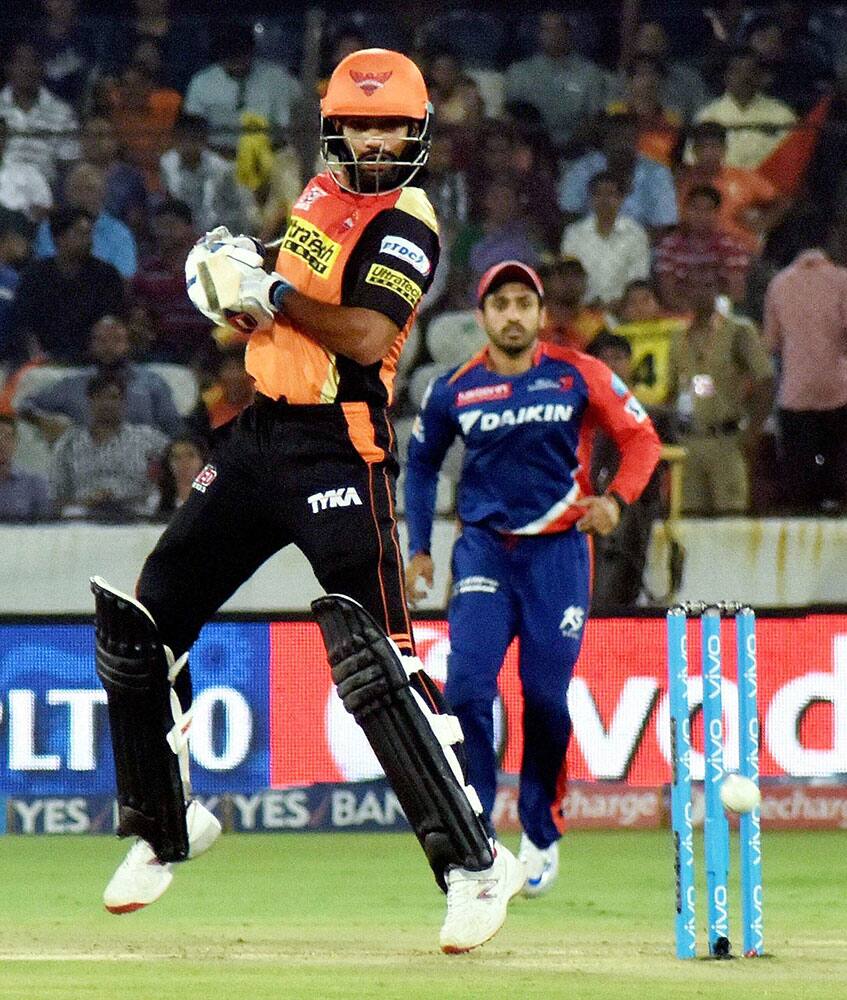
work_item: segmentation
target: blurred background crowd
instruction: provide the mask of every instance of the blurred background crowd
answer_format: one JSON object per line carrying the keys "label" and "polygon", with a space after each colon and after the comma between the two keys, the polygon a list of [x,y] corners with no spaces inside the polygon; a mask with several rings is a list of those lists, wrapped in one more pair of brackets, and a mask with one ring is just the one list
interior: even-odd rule
{"label": "blurred background crowd", "polygon": [[[512,257],[540,268],[547,292],[546,340],[588,351],[604,359],[648,406],[665,441],[684,447],[683,510],[701,516],[760,514],[837,515],[844,512],[847,454],[847,8],[836,4],[659,3],[646,0],[513,8],[434,2],[339,11],[332,6],[239,5],[240,19],[157,0],[104,5],[73,0],[20,1],[3,18],[0,109],[0,521],[165,519],[185,499],[218,431],[252,399],[241,345],[194,310],[184,289],[184,258],[198,235],[218,224],[271,241],[279,236],[301,187],[317,167],[318,103],[323,83],[339,58],[375,44],[403,50],[420,64],[430,89],[437,124],[424,185],[441,221],[443,258],[402,361],[395,412],[402,442],[430,378],[471,357],[485,342],[473,313],[476,282],[490,264]],[[615,459],[597,447],[592,473],[601,485]],[[661,477],[646,500],[650,517],[667,501]]]}

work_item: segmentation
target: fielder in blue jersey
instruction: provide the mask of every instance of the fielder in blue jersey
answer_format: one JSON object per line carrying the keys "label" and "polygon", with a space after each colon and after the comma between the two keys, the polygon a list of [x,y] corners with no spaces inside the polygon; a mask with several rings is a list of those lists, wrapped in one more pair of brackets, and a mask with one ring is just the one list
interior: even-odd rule
{"label": "fielder in blue jersey", "polygon": [[[575,350],[538,342],[543,321],[543,286],[536,272],[518,261],[506,261],[485,272],[478,289],[479,319],[490,341],[484,350],[461,367],[433,381],[426,394],[410,441],[405,490],[410,555],[405,579],[410,603],[420,599],[419,582],[432,586],[433,568],[430,546],[438,471],[450,445],[458,435],[466,445],[458,493],[458,513],[462,528],[452,556],[453,588],[449,611],[451,649],[445,693],[463,728],[470,780],[479,793],[491,837],[497,765],[494,747],[493,714],[499,672],[510,641],[517,636],[524,704],[523,723],[524,747],[520,778],[519,815],[523,829],[520,856],[528,871],[524,894],[536,896],[550,888],[558,872],[558,841],[561,835],[566,753],[571,730],[566,694],[580,648],[590,599],[591,559],[588,535],[607,535],[616,528],[622,507],[639,497],[659,458],[660,442],[644,410],[622,382],[603,363]],[[617,444],[622,462],[605,495],[592,497],[588,483],[591,437],[598,426]]]}

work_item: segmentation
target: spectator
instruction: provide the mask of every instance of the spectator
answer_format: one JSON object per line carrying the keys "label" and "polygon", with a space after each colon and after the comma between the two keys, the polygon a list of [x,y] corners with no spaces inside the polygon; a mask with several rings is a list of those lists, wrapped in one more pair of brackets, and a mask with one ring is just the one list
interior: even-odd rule
{"label": "spectator", "polygon": [[63,518],[90,517],[109,520],[124,520],[153,514],[158,498],[151,476],[153,462],[166,446],[168,439],[157,430],[143,425],[125,423],[126,384],[119,374],[103,371],[91,377],[87,385],[90,408],[90,420],[87,426],[72,426],[56,443],[52,459],[51,474],[54,493]]}
{"label": "spectator", "polygon": [[17,429],[15,419],[8,414],[0,414],[0,522],[33,523],[49,520],[52,515],[52,506],[50,501],[48,483],[44,476],[24,471],[15,465],[14,461],[17,439]]}
{"label": "spectator", "polygon": [[[847,172],[845,168],[847,161],[847,62],[842,62],[833,85],[828,113],[821,124],[816,145],[804,179],[805,192],[816,207],[820,209],[827,220],[844,213],[844,208],[847,204]],[[847,46],[847,33],[845,33],[845,46]],[[815,241],[805,246],[814,245]]]}
{"label": "spectator", "polygon": [[161,54],[154,42],[142,41],[133,54],[132,61],[123,72],[118,84],[109,88],[108,97],[111,118],[118,136],[132,163],[141,170],[148,191],[159,191],[159,160],[171,144],[174,126],[182,99],[177,91],[162,86],[158,79],[161,69]]}
{"label": "spectator", "polygon": [[620,322],[609,322],[610,329],[629,343],[631,350],[627,364],[629,371],[628,382],[637,398],[646,406],[655,407],[663,404],[667,396],[668,361],[672,336],[686,329],[688,323],[684,317],[663,312],[652,283],[648,280],[637,280],[630,283],[623,295],[618,313]]}
{"label": "spectator", "polygon": [[208,125],[203,117],[182,113],[176,123],[173,147],[162,156],[160,166],[163,187],[169,196],[185,202],[191,210],[194,221],[200,230],[210,230],[218,225],[224,225],[234,233],[254,232],[258,223],[257,210],[251,191],[236,182],[233,165],[208,148]]}
{"label": "spectator", "polygon": [[210,387],[204,391],[196,409],[189,419],[190,426],[206,439],[212,441],[213,433],[238,416],[244,408],[253,401],[255,390],[253,380],[245,371],[244,349],[235,347],[223,351],[215,358],[214,371],[214,381]]}
{"label": "spectator", "polygon": [[467,171],[471,198],[470,215],[472,219],[478,219],[482,209],[483,196],[489,182],[511,177],[515,127],[512,122],[497,119],[485,121],[477,146],[455,140],[453,148],[454,152],[454,164]]}
{"label": "spectator", "polygon": [[561,255],[575,257],[583,263],[588,279],[587,302],[601,306],[609,306],[617,302],[631,281],[649,276],[651,263],[649,242],[646,232],[637,222],[620,214],[625,195],[619,175],[606,171],[594,175],[589,182],[590,199],[593,211],[585,219],[566,228],[561,243]]}
{"label": "spectator", "polygon": [[[135,240],[129,227],[102,209],[105,196],[105,179],[102,170],[90,164],[81,163],[74,166],[67,175],[65,186],[65,202],[68,207],[84,209],[94,220],[92,231],[92,254],[96,259],[112,265],[125,278],[131,278],[136,271],[137,257]],[[49,221],[45,219],[38,228],[35,243],[35,253],[38,258],[54,257],[56,252]]]}
{"label": "spectator", "polygon": [[721,197],[718,221],[721,229],[744,245],[749,253],[757,253],[768,233],[780,223],[790,206],[790,200],[784,196],[765,178],[754,170],[728,166],[725,161],[727,142],[727,130],[717,122],[705,121],[693,127],[692,136],[693,163],[681,168],[677,181],[678,196],[681,203],[685,201],[688,194],[695,186],[708,185],[716,189]]}
{"label": "spectator", "polygon": [[672,174],[668,168],[638,153],[639,124],[637,117],[629,113],[606,116],[602,131],[602,150],[592,151],[577,159],[563,175],[560,183],[558,195],[559,206],[570,220],[586,215],[590,207],[588,186],[591,177],[602,171],[611,171],[619,175],[627,193],[620,213],[636,220],[654,237],[677,222],[676,197]]}
{"label": "spectator", "polygon": [[699,60],[701,69],[710,91],[715,94],[723,85],[723,79],[728,59],[742,41],[744,28],[748,19],[748,9],[743,2],[733,2],[717,4],[711,7],[703,9],[703,15],[709,26],[705,43],[705,50]]}
{"label": "spectator", "polygon": [[521,213],[516,187],[506,178],[490,180],[484,191],[481,222],[469,222],[458,234],[451,250],[451,298],[457,308],[467,308],[473,304],[479,279],[494,264],[504,260],[517,260],[535,266],[538,261],[538,253]]}
{"label": "spectator", "polygon": [[587,289],[587,277],[585,269],[577,258],[560,258],[542,267],[540,273],[545,289],[545,314],[544,325],[539,335],[540,339],[558,345],[584,350],[605,325],[605,316],[601,310],[584,306]]}
{"label": "spectator", "polygon": [[[556,207],[556,155],[543,129],[524,119],[527,115],[536,112],[534,108],[512,104],[507,107],[508,119],[488,121],[484,126],[478,148],[464,144],[465,156],[469,150],[475,153],[469,164],[469,184],[472,200],[472,216],[478,217],[481,207],[478,201],[490,183],[507,180],[516,188],[522,217],[536,242],[552,253],[557,252],[562,230],[562,218]],[[462,143],[456,142],[453,147],[462,150]],[[459,162],[464,162],[460,151]]]}
{"label": "spectator", "polygon": [[208,48],[207,18],[198,12],[203,8],[194,6],[188,13],[173,14],[171,0],[134,0],[135,16],[112,18],[113,37],[110,41],[105,70],[111,75],[119,75],[124,68],[127,54],[135,51],[142,42],[152,42],[161,54],[159,76],[164,86],[183,93],[192,75],[207,62]]}
{"label": "spectator", "polygon": [[80,17],[76,0],[42,0],[43,15],[39,20],[32,38],[44,63],[44,78],[50,91],[76,109],[80,109],[84,100],[95,61],[95,39],[88,23]]}
{"label": "spectator", "polygon": [[609,104],[606,109],[609,114],[632,113],[637,117],[639,124],[638,152],[657,162],[670,167],[676,158],[682,118],[672,102],[666,106],[663,102],[663,83],[666,76],[666,69],[660,61],[648,55],[637,55],[626,71],[626,83],[623,99]]}
{"label": "spectator", "polygon": [[185,109],[188,113],[205,117],[212,131],[212,145],[228,153],[235,151],[242,128],[242,114],[247,113],[263,118],[273,128],[288,129],[292,123],[294,106],[302,97],[299,82],[281,65],[255,57],[253,32],[249,26],[240,24],[221,24],[212,47],[213,64],[194,75],[189,84],[185,100]]}
{"label": "spectator", "polygon": [[563,220],[557,206],[557,176],[555,152],[545,132],[541,129],[528,124],[515,123],[510,134],[509,172],[517,187],[522,211],[536,240],[547,250],[554,253],[558,248]]}
{"label": "spectator", "polygon": [[14,304],[20,280],[20,272],[30,256],[33,227],[27,218],[19,213],[0,209],[0,365],[12,357]]}
{"label": "spectator", "polygon": [[742,301],[745,294],[747,273],[750,265],[750,255],[740,243],[719,228],[720,193],[714,188],[704,185],[690,188],[684,203],[681,225],[661,240],[656,251],[655,268],[662,300],[669,309],[685,311],[689,275],[701,269],[707,269],[717,277],[721,294],[727,295],[735,303]]}
{"label": "spectator", "polygon": [[[259,237],[264,241],[268,242],[279,237],[286,230],[291,209],[301,194],[302,184],[302,165],[300,156],[292,141],[272,144],[268,173],[256,189],[248,188],[259,205],[261,218]],[[239,173],[236,162],[236,180],[246,187],[244,179]]]}
{"label": "spectator", "polygon": [[808,20],[808,11],[803,11],[799,18],[795,16],[783,21],[777,16],[767,14],[755,20],[748,29],[747,44],[759,57],[762,73],[762,88],[768,95],[785,103],[795,111],[802,114],[810,110],[822,94],[824,81],[832,76],[831,60],[828,53],[812,43],[809,35],[805,31],[806,25],[798,22]]}
{"label": "spectator", "polygon": [[205,440],[199,437],[188,435],[175,438],[167,447],[162,458],[159,479],[160,499],[157,514],[166,521],[188,498],[195,478],[204,467],[209,456],[209,451]]}
{"label": "spectator", "polygon": [[14,311],[14,350],[18,359],[35,358],[43,354],[53,361],[79,363],[84,360],[89,331],[96,321],[105,315],[121,313],[124,303],[124,290],[120,274],[110,265],[95,259],[91,254],[93,219],[89,213],[79,208],[58,209],[51,217],[51,228],[56,248],[55,257],[33,262],[22,273]]}
{"label": "spectator", "polygon": [[536,107],[541,114],[553,142],[560,150],[564,150],[575,136],[579,127],[601,110],[605,103],[606,81],[602,72],[597,66],[574,51],[570,26],[565,15],[558,9],[546,9],[540,13],[538,21],[538,43],[541,51],[529,58],[512,64],[505,73],[505,101],[521,101]]}
{"label": "spectator", "polygon": [[679,112],[684,122],[689,122],[708,99],[705,83],[701,75],[690,63],[671,59],[670,44],[667,32],[660,21],[643,21],[638,27],[633,44],[633,57],[647,56],[659,61],[667,68],[661,83],[660,98],[661,107],[670,107]]}
{"label": "spectator", "polygon": [[9,163],[5,155],[9,128],[5,118],[0,117],[0,207],[16,212],[22,212],[34,220],[41,218],[49,211],[53,203],[52,193],[46,179],[34,165],[22,162]]}
{"label": "spectator", "polygon": [[0,93],[0,116],[7,121],[9,136],[4,158],[6,165],[28,164],[36,169],[52,185],[60,166],[79,157],[79,148],[75,137],[78,125],[75,115],[69,105],[54,96],[43,84],[43,64],[40,56],[32,43],[20,42],[14,46],[6,66],[7,84]]}
{"label": "spectator", "polygon": [[836,266],[821,249],[803,251],[790,266],[779,272],[769,286],[765,297],[764,330],[766,343],[780,358],[780,380],[778,394],[778,418],[786,495],[793,509],[803,513],[842,513],[847,495],[847,268]]}
{"label": "spectator", "polygon": [[[608,614],[617,609],[635,606],[641,593],[653,523],[661,514],[661,472],[656,468],[640,497],[622,509],[619,523],[611,535],[594,537],[594,565],[591,607],[594,614]],[[620,466],[620,453],[612,438],[599,429],[592,440],[590,472],[591,492],[600,496],[608,490]],[[625,386],[630,386],[632,349],[627,338],[601,331],[590,346],[588,353],[604,362]]]}
{"label": "spectator", "polygon": [[447,49],[441,49],[429,54],[427,78],[430,98],[440,128],[471,128],[479,125],[484,117],[484,106],[477,84],[463,72],[461,64],[456,54]]}
{"label": "spectator", "polygon": [[143,260],[132,283],[131,292],[134,306],[133,327],[143,341],[142,352],[144,359],[189,364],[209,336],[210,322],[196,310],[187,295],[185,284],[185,260],[196,238],[190,209],[182,202],[169,198],[155,209],[153,219],[155,250],[153,255]]}
{"label": "spectator", "polygon": [[453,137],[446,133],[436,132],[433,137],[423,188],[432,204],[439,222],[441,236],[445,246],[449,247],[461,225],[468,221],[468,183],[464,171],[455,167],[453,153]]}
{"label": "spectator", "polygon": [[716,274],[705,268],[689,271],[685,295],[693,317],[687,330],[674,335],[670,348],[667,403],[675,407],[679,441],[687,450],[683,491],[683,507],[686,513],[699,515],[744,514],[749,506],[748,462],[755,455],[762,426],[772,406],[773,373],[771,363],[758,331],[750,321],[720,314],[714,306],[720,285]]}
{"label": "spectator", "polygon": [[329,80],[334,69],[346,56],[367,47],[367,41],[354,24],[348,22],[324,32],[322,49],[320,78],[317,85],[318,95],[321,99],[325,95]]}
{"label": "spectator", "polygon": [[68,424],[87,425],[91,418],[87,387],[94,374],[112,373],[121,376],[126,386],[125,418],[129,423],[146,425],[156,428],[168,437],[174,437],[184,429],[183,421],[176,409],[170,387],[159,374],[131,361],[131,346],[129,332],[123,320],[114,316],[104,316],[92,326],[88,349],[92,364],[23,399],[18,407],[18,416],[33,420],[48,440],[53,441],[67,429]]}
{"label": "spectator", "polygon": [[696,118],[698,122],[713,121],[723,125],[728,131],[725,161],[729,166],[756,169],[785,138],[788,128],[795,123],[796,117],[786,103],[764,95],[762,88],[762,71],[759,57],[750,49],[738,49],[731,55],[725,73],[725,93],[701,109]]}
{"label": "spectator", "polygon": [[141,229],[146,209],[147,193],[143,175],[139,169],[124,158],[117,139],[114,125],[108,117],[95,115],[85,121],[81,134],[82,162],[93,166],[103,171],[105,188],[103,200],[103,211],[125,223],[135,232]]}

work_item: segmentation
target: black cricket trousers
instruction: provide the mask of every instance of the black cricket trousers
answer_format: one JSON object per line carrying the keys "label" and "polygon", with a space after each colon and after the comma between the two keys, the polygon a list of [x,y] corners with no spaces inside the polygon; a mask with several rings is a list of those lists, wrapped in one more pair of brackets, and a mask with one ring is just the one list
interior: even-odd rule
{"label": "black cricket trousers", "polygon": [[405,652],[414,650],[404,593],[403,572],[394,508],[397,463],[393,453],[393,432],[385,412],[362,403],[322,405],[290,405],[261,396],[237,418],[231,433],[195,481],[189,499],[179,509],[144,564],[136,594],[157,622],[162,641],[178,656],[192,646],[202,627],[267,558],[288,544],[296,544],[306,556],[325,591],[343,593],[361,604]]}

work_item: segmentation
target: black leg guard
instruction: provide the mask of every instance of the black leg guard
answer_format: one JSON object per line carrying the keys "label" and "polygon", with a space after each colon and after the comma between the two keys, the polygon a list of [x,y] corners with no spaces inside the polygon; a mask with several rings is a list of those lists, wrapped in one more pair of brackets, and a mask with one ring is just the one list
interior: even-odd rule
{"label": "black leg guard", "polygon": [[187,762],[181,774],[180,756],[187,754],[182,732],[189,719],[182,714],[171,684],[179,667],[159,639],[153,618],[137,601],[111,588],[103,579],[95,578],[90,582],[96,605],[96,671],[106,691],[118,791],[119,819],[118,836],[139,836],[148,842],[162,862],[184,861],[189,855],[184,783],[187,779]]}
{"label": "black leg guard", "polygon": [[[445,874],[451,866],[481,871],[493,864],[492,850],[479,817],[481,806],[474,790],[466,784],[453,745],[462,740],[456,717],[431,711],[418,691],[428,694],[432,686],[415,657],[416,691],[396,648],[369,614],[359,604],[341,595],[330,595],[312,602],[312,608],[323,635],[334,680],[346,710],[351,713],[363,730],[423,848],[440,887],[446,891]],[[439,696],[435,708],[446,704]]]}

